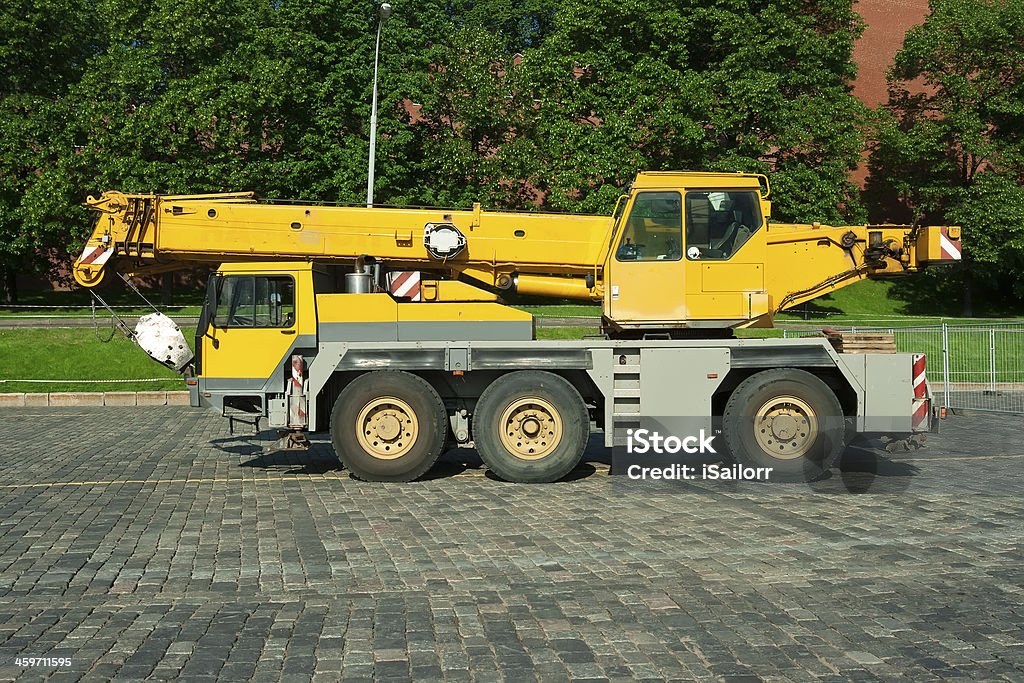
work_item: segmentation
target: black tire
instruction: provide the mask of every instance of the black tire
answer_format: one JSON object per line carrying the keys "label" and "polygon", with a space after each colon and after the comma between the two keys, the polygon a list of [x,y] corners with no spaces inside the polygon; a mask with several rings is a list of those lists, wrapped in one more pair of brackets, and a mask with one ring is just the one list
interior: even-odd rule
{"label": "black tire", "polygon": [[[833,392],[821,379],[806,371],[794,369],[774,369],[760,372],[744,380],[732,393],[726,405],[723,417],[723,434],[731,459],[742,465],[758,468],[772,468],[769,479],[773,481],[814,481],[826,475],[844,448],[845,422],[841,405]],[[786,422],[776,422],[777,418],[766,417],[759,422],[755,419],[759,410],[773,404],[781,410],[796,413],[796,417],[781,416]],[[786,398],[794,398],[806,407],[815,418],[801,422],[805,410]],[[775,429],[787,438],[778,438]],[[795,449],[785,453],[785,447]]]}
{"label": "black tire", "polygon": [[[347,385],[335,403],[331,418],[331,435],[334,448],[343,465],[357,478],[367,481],[390,482],[408,482],[419,478],[433,466],[441,454],[448,428],[444,404],[435,389],[421,377],[403,371],[374,371],[360,376]],[[365,426],[372,423],[373,434],[365,432],[363,440],[371,449],[375,443],[379,456],[362,444],[356,427],[361,423]],[[379,434],[376,426],[382,420],[389,420],[391,429],[398,432],[392,439],[382,426]],[[416,421],[410,422],[401,417],[411,411]],[[402,453],[396,456],[386,453],[385,449]]]}
{"label": "black tire", "polygon": [[[563,378],[550,372],[536,371],[517,371],[501,376],[487,387],[476,404],[472,420],[473,437],[480,457],[495,475],[507,481],[522,483],[545,483],[559,480],[575,469],[582,457],[589,439],[590,423],[587,408],[578,391]],[[515,436],[508,435],[510,447],[503,442],[502,419],[522,425],[515,430],[523,437],[517,445]],[[529,438],[535,423],[538,430],[534,439]],[[536,454],[526,452],[535,442]],[[558,433],[557,439],[544,441],[546,437]],[[506,417],[506,411],[514,412]],[[520,448],[519,454],[512,448]]]}

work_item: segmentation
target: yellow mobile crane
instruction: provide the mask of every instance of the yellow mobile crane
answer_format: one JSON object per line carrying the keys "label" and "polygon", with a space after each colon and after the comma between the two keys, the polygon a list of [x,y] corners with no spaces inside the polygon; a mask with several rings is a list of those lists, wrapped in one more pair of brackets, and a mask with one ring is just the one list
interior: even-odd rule
{"label": "yellow mobile crane", "polygon": [[[573,469],[582,456],[593,423],[604,428],[606,445],[621,445],[632,428],[698,424],[720,430],[728,456],[744,465],[772,468],[775,479],[816,478],[828,470],[849,437],[861,433],[906,433],[929,427],[931,404],[911,354],[838,354],[824,338],[736,340],[733,328],[771,326],[775,313],[864,278],[900,275],[960,258],[959,227],[786,225],[772,222],[769,179],[751,174],[652,172],[639,174],[611,217],[465,210],[345,207],[257,202],[251,194],[168,196],[107,192],[86,204],[101,214],[73,272],[80,285],[95,288],[109,271],[132,274],[165,272],[204,262],[219,266],[210,283],[195,342],[195,355],[145,346],[156,359],[184,370],[194,405],[210,406],[227,417],[282,429],[282,442],[301,447],[305,431],[329,430],[339,458],[358,478],[408,482],[427,472],[447,445],[474,446],[494,473],[513,481],[554,481]],[[602,302],[604,340],[537,341],[531,315],[500,303],[504,292]]]}

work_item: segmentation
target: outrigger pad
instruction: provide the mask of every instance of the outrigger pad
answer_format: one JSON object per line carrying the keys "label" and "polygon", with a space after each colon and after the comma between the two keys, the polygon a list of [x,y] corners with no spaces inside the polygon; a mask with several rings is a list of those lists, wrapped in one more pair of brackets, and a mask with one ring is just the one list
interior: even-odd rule
{"label": "outrigger pad", "polygon": [[140,318],[136,326],[134,340],[149,356],[161,363],[182,372],[193,358],[193,353],[179,327],[168,317],[161,313],[151,313]]}
{"label": "outrigger pad", "polygon": [[311,445],[307,436],[300,431],[282,431],[279,431],[279,438],[271,444],[264,447],[262,451],[264,454],[281,451],[308,451]]}

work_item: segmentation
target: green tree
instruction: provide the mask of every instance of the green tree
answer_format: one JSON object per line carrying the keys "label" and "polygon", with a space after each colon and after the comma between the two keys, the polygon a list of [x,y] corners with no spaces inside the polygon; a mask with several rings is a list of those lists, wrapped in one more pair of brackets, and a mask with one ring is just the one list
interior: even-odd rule
{"label": "green tree", "polygon": [[[399,4],[387,30],[382,72],[388,120],[382,116],[378,163],[378,195],[399,201],[465,205],[477,199],[498,206],[605,212],[637,170],[690,168],[771,172],[778,192],[777,218],[831,221],[864,218],[855,189],[848,179],[863,146],[860,103],[850,95],[851,50],[861,25],[848,0],[822,2],[737,0],[717,2],[627,2],[555,3],[539,0],[523,5],[496,1],[437,5],[413,27]],[[439,19],[449,27],[437,31]]]}
{"label": "green tree", "polygon": [[534,126],[538,116],[530,95],[525,93],[522,55],[542,44],[552,30],[556,5],[550,0],[488,0],[481,2],[422,2],[412,11],[399,2],[386,30],[381,79],[383,95],[381,137],[378,143],[377,192],[383,202],[466,206],[475,201],[504,208],[523,208],[535,205],[537,192],[529,183],[535,160]]}
{"label": "green tree", "polygon": [[38,183],[38,177],[54,160],[48,143],[67,124],[57,104],[68,87],[79,79],[97,40],[98,25],[90,4],[74,0],[11,0],[0,6],[0,299],[10,303],[17,300],[15,274],[40,269],[50,248],[64,246],[65,228],[27,201],[27,194],[46,192]]}
{"label": "green tree", "polygon": [[878,143],[872,153],[868,195],[877,218],[906,220],[920,215],[927,222],[946,222],[963,225],[964,261],[961,268],[902,286],[903,294],[914,301],[961,301],[963,314],[971,315],[979,306],[991,312],[1018,305],[1024,294],[1024,282],[1018,277],[1024,264],[1024,4],[1013,0],[933,0],[927,21],[909,31],[889,75],[890,99],[879,117]]}
{"label": "green tree", "polygon": [[[114,188],[130,192],[188,193],[251,189],[264,196],[355,201],[365,192],[368,106],[372,57],[373,4],[362,0],[282,0],[271,3],[253,3],[240,0],[158,0],[150,5],[121,0],[104,0],[94,9],[104,26],[103,40],[89,44],[83,69],[48,106],[51,118],[59,123],[40,143],[41,162],[20,190],[19,220],[25,232],[55,234],[59,245],[74,250],[88,230],[91,217],[80,205],[87,195]],[[353,42],[353,34],[370,38]]]}
{"label": "green tree", "polygon": [[536,134],[543,162],[531,180],[548,194],[549,205],[572,210],[609,210],[622,185],[635,171],[684,168],[772,173],[778,194],[776,213],[778,218],[832,221],[862,213],[848,174],[860,159],[862,106],[849,92],[855,70],[850,53],[861,26],[849,0],[804,1],[724,0],[715,3],[684,1],[595,0],[587,3],[567,3],[557,14],[554,35],[524,58],[542,114]]}
{"label": "green tree", "polygon": [[91,59],[87,72],[63,100],[72,124],[57,143],[63,156],[51,172],[71,179],[78,195],[114,187],[127,191],[196,192],[246,188],[274,194],[291,190],[298,164],[292,163],[310,121],[304,99],[309,97],[313,77],[298,45],[310,39],[287,22],[293,5],[248,3],[237,0],[162,0],[147,6],[121,0],[108,0],[105,11],[124,20],[109,23],[109,47]]}
{"label": "green tree", "polygon": [[519,100],[521,68],[517,56],[504,51],[502,35],[477,29],[459,28],[451,33],[454,42],[439,46],[432,52],[437,59],[425,68],[416,93],[402,99],[403,107],[392,120],[387,132],[394,142],[384,147],[390,153],[384,164],[405,169],[402,178],[386,171],[384,176],[392,179],[391,200],[447,206],[465,206],[475,201],[508,208],[530,206],[536,194],[527,181],[532,171],[531,153],[536,146],[530,132],[535,112]]}

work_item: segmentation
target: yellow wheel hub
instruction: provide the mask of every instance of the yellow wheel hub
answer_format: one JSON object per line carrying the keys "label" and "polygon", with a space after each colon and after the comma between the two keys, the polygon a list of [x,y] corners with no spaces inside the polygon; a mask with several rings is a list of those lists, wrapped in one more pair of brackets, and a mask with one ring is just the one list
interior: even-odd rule
{"label": "yellow wheel hub", "polygon": [[355,426],[358,442],[365,452],[377,458],[388,460],[400,457],[408,452],[416,441],[418,434],[418,422],[415,412],[408,403],[395,397],[386,396],[377,398],[368,403],[358,414]]}
{"label": "yellow wheel hub", "polygon": [[817,418],[812,408],[804,401],[793,396],[779,396],[765,402],[757,412],[754,421],[754,437],[761,449],[773,457],[785,460],[795,459],[806,454],[816,440],[818,433]]}
{"label": "yellow wheel hub", "polygon": [[536,397],[525,397],[513,401],[502,413],[499,423],[501,441],[506,450],[518,458],[526,460],[537,460],[547,456],[557,447],[561,440],[563,432],[561,416],[551,403],[544,399]]}

